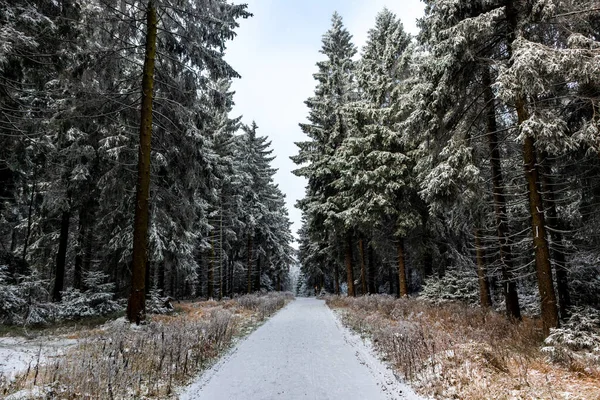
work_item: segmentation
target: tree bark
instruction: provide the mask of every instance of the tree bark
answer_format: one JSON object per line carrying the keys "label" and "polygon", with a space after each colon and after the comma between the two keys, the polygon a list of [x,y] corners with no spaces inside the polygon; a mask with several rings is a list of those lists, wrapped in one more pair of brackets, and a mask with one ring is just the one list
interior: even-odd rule
{"label": "tree bark", "polygon": [[34,199],[36,190],[36,182],[35,179],[33,185],[29,203],[28,212],[28,221],[26,233],[24,243],[22,255],[22,260],[24,264],[26,261],[27,252],[28,248],[29,240],[31,233],[32,222],[33,208]]}
{"label": "tree bark", "polygon": [[339,272],[339,268],[337,260],[336,261],[334,264],[334,277],[335,291],[336,295],[340,296],[340,287]]}
{"label": "tree bark", "polygon": [[475,229],[475,239],[476,253],[477,269],[479,284],[480,299],[480,303],[483,308],[488,308],[492,305],[486,266],[485,261],[485,257],[484,250],[481,243],[481,239],[479,229]]}
{"label": "tree bark", "polygon": [[[558,311],[552,278],[549,248],[546,235],[546,224],[544,216],[542,196],[539,190],[539,175],[534,138],[528,135],[524,140],[523,153],[526,179],[527,183],[532,227],[533,243],[535,251],[536,271],[539,292],[541,300],[541,310],[544,334],[548,336],[550,329],[559,326]],[[519,12],[515,0],[506,0],[505,12],[508,24],[507,39],[508,56],[512,58],[513,53],[512,44],[516,38],[518,26],[518,18]],[[519,126],[529,118],[523,96],[517,93],[515,100],[515,105],[517,113]]]}
{"label": "tree bark", "polygon": [[252,262],[253,242],[252,237],[249,232],[247,240],[247,292],[248,294],[252,292]]}
{"label": "tree bark", "polygon": [[352,243],[353,245],[352,234],[348,232],[346,239],[345,261],[347,276],[348,296],[356,296],[354,287],[353,264]]}
{"label": "tree bark", "polygon": [[[260,282],[262,270],[262,266],[263,258],[262,254],[259,250],[258,252],[257,250],[256,271],[254,278],[254,290],[259,291],[260,291],[261,287],[261,282]],[[260,245],[260,234],[258,238],[258,242]]]}
{"label": "tree bark", "polygon": [[365,295],[367,292],[367,282],[366,265],[364,246],[364,240],[362,237],[359,241],[360,258],[361,264],[361,281],[362,295]]}
{"label": "tree bark", "polygon": [[211,300],[214,296],[214,259],[215,255],[214,246],[214,240],[213,238],[211,245],[211,252],[209,258],[208,268],[207,287],[207,298]]}
{"label": "tree bark", "polygon": [[568,281],[568,272],[566,258],[565,254],[561,247],[563,244],[563,238],[560,232],[563,228],[558,217],[556,206],[555,190],[554,183],[551,177],[551,169],[548,163],[548,154],[544,151],[540,164],[540,168],[543,191],[545,192],[547,201],[546,211],[549,234],[551,241],[556,245],[553,251],[554,259],[554,267],[556,279],[560,316],[564,319],[568,316],[568,310],[571,304]]}
{"label": "tree bark", "polygon": [[486,119],[488,142],[490,153],[490,162],[492,177],[493,194],[494,206],[498,239],[500,244],[501,273],[503,281],[503,294],[505,299],[506,311],[507,316],[511,319],[520,320],[521,316],[519,301],[516,286],[516,279],[514,275],[514,267],[512,253],[512,245],[510,237],[506,200],[504,192],[504,183],[501,165],[501,160],[497,130],[496,113],[493,91],[491,85],[491,79],[488,68],[484,68],[483,73],[483,83],[485,86],[484,99],[488,107]]}
{"label": "tree bark", "polygon": [[62,296],[61,293],[64,289],[64,283],[66,259],[68,240],[68,236],[70,220],[70,211],[63,211],[61,221],[61,227],[59,239],[59,246],[56,259],[56,265],[55,280],[52,295],[53,301],[58,302],[60,301]]}
{"label": "tree bark", "polygon": [[376,269],[374,263],[374,250],[372,245],[373,244],[369,242],[367,251],[368,255],[368,289],[370,294],[377,294],[376,285]]}
{"label": "tree bark", "polygon": [[157,28],[157,14],[154,0],[150,0],[146,9],[147,25],[144,68],[143,66],[140,136],[138,159],[138,173],[136,193],[136,202],[134,223],[131,291],[127,308],[127,316],[130,322],[140,323],[145,317],[145,280],[147,257],[149,208],[151,147],[154,73],[156,50]]}
{"label": "tree bark", "polygon": [[398,267],[399,297],[408,297],[408,288],[406,276],[405,258],[404,243],[404,239],[399,237],[397,245]]}
{"label": "tree bark", "polygon": [[86,246],[85,243],[87,236],[87,228],[88,230],[87,221],[87,207],[82,206],[79,212],[79,228],[77,244],[77,248],[74,266],[73,281],[73,286],[75,289],[82,290],[82,272],[83,266],[84,250]]}

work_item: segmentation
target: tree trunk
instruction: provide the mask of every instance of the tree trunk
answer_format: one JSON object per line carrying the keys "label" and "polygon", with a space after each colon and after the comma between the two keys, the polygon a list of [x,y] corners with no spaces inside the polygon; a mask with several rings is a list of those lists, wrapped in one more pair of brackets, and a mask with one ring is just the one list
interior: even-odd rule
{"label": "tree trunk", "polygon": [[555,247],[553,251],[554,259],[554,266],[556,278],[560,315],[564,320],[568,315],[568,310],[571,304],[568,282],[566,258],[564,251],[562,250],[563,242],[562,233],[561,235],[562,225],[558,217],[556,206],[555,189],[551,176],[551,169],[548,164],[548,154],[544,152],[540,163],[542,186],[547,198],[547,204],[546,208],[547,222],[550,239],[554,243]]}
{"label": "tree trunk", "polygon": [[[541,310],[544,334],[548,335],[551,328],[559,326],[558,311],[552,278],[550,256],[545,229],[546,229],[542,199],[539,189],[539,175],[534,138],[528,135],[524,141],[523,154],[532,226],[533,242],[535,251],[536,271],[541,302]],[[507,37],[507,52],[510,60],[514,52],[512,46],[517,36],[519,11],[515,0],[506,0],[505,13],[508,24]],[[515,103],[519,126],[529,118],[525,104],[525,100],[522,95],[516,94]]]}
{"label": "tree trunk", "polygon": [[[558,312],[552,278],[549,248],[546,237],[545,224],[542,199],[538,186],[539,179],[537,167],[534,140],[532,137],[526,137],[524,147],[524,158],[529,196],[530,210],[532,224],[533,242],[535,250],[536,270],[539,292],[541,300],[541,310],[545,336],[549,334],[550,328],[554,328],[558,326]],[[518,102],[518,109],[524,110],[522,102]],[[519,122],[526,120],[521,116],[524,111],[520,111]]]}
{"label": "tree trunk", "polygon": [[63,211],[61,221],[61,227],[59,239],[59,246],[56,259],[56,267],[55,280],[52,295],[53,301],[58,302],[61,300],[61,293],[64,289],[64,280],[68,239],[68,235],[70,220],[70,211]]}
{"label": "tree trunk", "polygon": [[362,293],[360,294],[365,295],[367,292],[367,280],[366,265],[364,246],[364,240],[362,237],[359,241],[360,258],[361,264],[361,283]]}
{"label": "tree trunk", "polygon": [[408,289],[406,275],[405,259],[404,242],[403,238],[399,238],[397,245],[398,267],[399,297],[408,297]]}
{"label": "tree trunk", "polygon": [[252,292],[252,261],[253,243],[252,236],[248,233],[247,246],[247,292],[248,294]]}
{"label": "tree trunk", "polygon": [[486,67],[483,71],[483,83],[486,89],[484,93],[484,101],[489,105],[486,118],[488,142],[490,153],[490,162],[492,179],[494,206],[498,239],[500,243],[501,272],[503,281],[503,294],[505,299],[506,311],[507,315],[510,319],[521,320],[521,315],[519,301],[516,286],[516,279],[514,275],[514,268],[506,202],[504,191],[504,183],[501,165],[501,160],[497,130],[496,112],[489,71]]}
{"label": "tree trunk", "polygon": [[209,256],[207,284],[207,298],[211,300],[214,296],[214,259],[215,255],[214,248],[214,240],[213,238],[213,242],[211,245],[211,252]]}
{"label": "tree trunk", "polygon": [[73,284],[73,288],[80,290],[82,289],[82,272],[83,266],[84,250],[86,246],[85,243],[87,236],[86,230],[88,229],[87,220],[87,215],[88,210],[85,205],[80,208],[79,215],[79,228],[75,261],[74,265]]}
{"label": "tree trunk", "polygon": [[[262,264],[263,258],[262,253],[258,252],[257,251],[256,270],[256,271],[254,279],[254,286],[255,290],[260,291],[261,287],[261,282],[260,282],[262,270]],[[260,242],[260,236],[259,238],[259,244]]]}
{"label": "tree trunk", "polygon": [[345,261],[347,276],[348,296],[356,296],[354,287],[353,264],[352,243],[353,245],[352,234],[348,233],[346,239]]}
{"label": "tree trunk", "polygon": [[334,264],[334,275],[335,291],[336,295],[340,296],[340,287],[339,272],[339,268],[337,260]]}
{"label": "tree trunk", "polygon": [[376,269],[374,263],[374,250],[372,245],[373,244],[369,242],[367,250],[368,256],[368,289],[370,294],[377,294],[376,285]]}
{"label": "tree trunk", "polygon": [[390,295],[394,295],[395,293],[395,286],[394,268],[390,266],[388,266],[388,275],[389,287],[388,294]]}
{"label": "tree trunk", "polygon": [[475,229],[474,235],[475,235],[476,256],[479,285],[480,299],[480,303],[483,308],[488,308],[492,305],[486,266],[485,263],[485,257],[484,250],[481,243],[481,239],[479,229]]}
{"label": "tree trunk", "polygon": [[28,248],[29,240],[31,233],[32,222],[33,206],[36,189],[36,182],[35,179],[33,185],[29,203],[28,212],[28,221],[26,233],[24,243],[22,255],[22,260],[24,264],[26,261],[27,252]]}
{"label": "tree trunk", "polygon": [[223,260],[223,254],[224,250],[223,249],[223,199],[221,195],[220,213],[219,236],[219,295],[219,300],[223,299],[224,287],[224,281]]}
{"label": "tree trunk", "polygon": [[156,51],[157,25],[157,15],[154,0],[149,0],[147,8],[147,26],[145,56],[143,71],[140,134],[140,138],[138,158],[138,173],[136,193],[136,202],[134,223],[131,291],[127,308],[127,316],[130,322],[140,323],[145,317],[145,280],[147,258],[148,236],[151,147],[154,70]]}

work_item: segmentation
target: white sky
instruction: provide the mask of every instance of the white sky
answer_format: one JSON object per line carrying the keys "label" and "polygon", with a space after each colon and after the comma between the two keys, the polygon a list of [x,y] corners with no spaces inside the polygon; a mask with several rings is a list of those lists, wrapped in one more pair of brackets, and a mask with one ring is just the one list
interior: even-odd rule
{"label": "white sky", "polygon": [[300,227],[301,213],[295,206],[296,201],[303,197],[306,181],[290,173],[297,166],[288,158],[298,152],[294,142],[307,140],[297,124],[305,121],[309,111],[303,102],[314,93],[315,82],[312,75],[316,70],[315,63],[324,57],[319,52],[322,36],[329,28],[333,12],[338,11],[343,17],[345,26],[354,37],[354,43],[360,50],[366,41],[367,31],[374,26],[376,14],[385,7],[396,13],[403,22],[405,30],[413,34],[417,34],[416,19],[423,15],[423,4],[418,0],[239,0],[235,3],[248,3],[248,10],[255,16],[247,20],[242,20],[237,36],[228,46],[226,59],[242,77],[233,83],[235,105],[232,116],[243,115],[243,122],[248,124],[255,120],[259,128],[259,135],[269,137],[276,156],[274,167],[279,168],[275,180],[285,194],[294,236]]}

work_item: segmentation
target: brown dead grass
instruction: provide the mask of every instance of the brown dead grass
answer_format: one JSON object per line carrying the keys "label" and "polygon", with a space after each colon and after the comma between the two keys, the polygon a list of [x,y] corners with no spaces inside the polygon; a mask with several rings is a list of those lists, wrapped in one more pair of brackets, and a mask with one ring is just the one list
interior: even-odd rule
{"label": "brown dead grass", "polygon": [[585,400],[600,399],[600,368],[585,366],[554,364],[540,351],[543,339],[540,320],[526,318],[520,323],[514,324],[498,313],[455,303],[434,305],[424,301],[412,299],[397,299],[387,296],[368,296],[357,298],[332,296],[326,299],[328,304],[340,314],[345,324],[362,335],[369,336],[382,357],[393,365],[400,375],[410,382],[419,393],[439,399],[578,399]]}
{"label": "brown dead grass", "polygon": [[294,296],[283,294],[249,295],[221,302],[209,301],[176,303],[173,315],[152,315],[147,325],[136,327],[121,319],[90,329],[69,333],[74,338],[79,339],[79,343],[62,356],[43,365],[38,363],[12,381],[0,380],[0,398],[18,392],[27,398],[102,399],[176,398],[174,388],[183,384],[207,367],[227,349],[231,346],[235,338],[249,333],[263,320],[285,305]]}

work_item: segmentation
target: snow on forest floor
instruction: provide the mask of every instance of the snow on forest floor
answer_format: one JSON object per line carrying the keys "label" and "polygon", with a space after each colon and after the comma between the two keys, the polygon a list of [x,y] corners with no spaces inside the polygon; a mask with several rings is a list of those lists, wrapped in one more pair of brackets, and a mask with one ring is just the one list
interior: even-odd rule
{"label": "snow on forest floor", "polygon": [[455,303],[433,305],[424,301],[412,299],[398,299],[388,296],[379,295],[354,298],[332,296],[327,298],[327,303],[340,317],[344,324],[373,343],[381,358],[393,365],[397,373],[405,378],[418,393],[440,399],[600,399],[600,359],[593,363],[577,363],[573,359],[562,363],[551,362],[541,350],[542,342],[540,321],[526,318],[520,324],[511,324],[500,314]]}
{"label": "snow on forest floor", "polygon": [[0,337],[0,397],[12,400],[46,398],[176,398],[175,388],[188,381],[210,365],[242,336],[246,335],[293,298],[290,294],[273,293],[265,295],[248,295],[229,300],[220,301],[184,302],[176,305],[176,312],[171,315],[152,315],[148,324],[140,326],[131,325],[123,317],[95,327],[58,334],[55,330],[41,331],[34,340],[21,337]]}
{"label": "snow on forest floor", "polygon": [[68,348],[76,344],[77,340],[58,336],[40,336],[32,338],[18,337],[0,337],[0,382],[13,379],[16,375],[25,371],[29,368],[34,368],[39,364],[44,364],[53,359],[62,356]]}
{"label": "snow on forest floor", "polygon": [[402,399],[420,399],[412,390],[397,379],[389,368],[385,367],[359,337],[344,328],[322,301],[311,298],[298,298],[242,342],[216,365],[183,391],[180,400],[225,400],[302,399],[337,400],[346,398],[351,399],[387,400]]}

